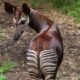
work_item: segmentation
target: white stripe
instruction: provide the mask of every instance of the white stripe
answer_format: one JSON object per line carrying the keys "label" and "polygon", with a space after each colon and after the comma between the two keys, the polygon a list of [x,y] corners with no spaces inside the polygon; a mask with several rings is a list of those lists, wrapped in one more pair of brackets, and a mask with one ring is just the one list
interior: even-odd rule
{"label": "white stripe", "polygon": [[53,50],[54,49],[48,50],[41,51],[40,56],[46,55],[47,52],[49,54],[50,52],[50,56],[52,54],[53,56],[53,53],[56,54]]}
{"label": "white stripe", "polygon": [[35,58],[31,57],[27,57],[27,60],[34,61],[37,65],[37,60]]}
{"label": "white stripe", "polygon": [[[53,59],[57,58],[57,55],[53,55],[55,56],[41,56],[41,60],[46,59],[50,59],[55,60]],[[45,55],[46,55],[46,54],[45,53]]]}
{"label": "white stripe", "polygon": [[28,71],[34,73],[35,74],[36,73],[37,75],[38,71],[38,70],[34,68],[29,68]]}
{"label": "white stripe", "polygon": [[46,67],[50,66],[54,66],[57,65],[53,63],[49,63],[45,62],[47,63],[43,63],[41,67],[48,66]]}
{"label": "white stripe", "polygon": [[50,51],[48,52],[52,51],[53,52],[55,50],[51,49],[49,50],[44,50],[40,52],[42,53],[47,52]]}
{"label": "white stripe", "polygon": [[52,73],[50,74],[55,73],[55,71],[56,67],[45,67],[47,68],[43,68],[43,72],[46,73]]}
{"label": "white stripe", "polygon": [[[30,69],[32,65],[33,69],[35,66],[37,68],[39,67],[34,63],[35,64],[31,63],[28,62],[27,65],[30,66]],[[33,66],[34,66],[34,67],[33,67]]]}
{"label": "white stripe", "polygon": [[36,57],[38,56],[34,55],[34,53],[27,53],[27,57],[32,57],[36,59],[38,58]]}
{"label": "white stripe", "polygon": [[34,54],[37,55],[37,52],[33,50],[29,49],[28,48],[28,52],[36,53]]}

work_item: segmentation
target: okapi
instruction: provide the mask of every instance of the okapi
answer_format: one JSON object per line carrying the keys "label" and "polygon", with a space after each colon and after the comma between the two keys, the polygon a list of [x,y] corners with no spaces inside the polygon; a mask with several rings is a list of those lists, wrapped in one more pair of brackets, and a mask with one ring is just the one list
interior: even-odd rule
{"label": "okapi", "polygon": [[31,41],[29,45],[28,52],[26,54],[27,63],[27,67],[30,77],[31,75],[32,80],[38,80],[42,78],[44,80],[55,80],[56,78],[56,74],[59,67],[62,61],[63,55],[63,44],[61,35],[58,28],[56,24],[45,16],[40,13],[37,11],[28,7],[29,6],[25,3],[23,3],[21,8],[18,7],[11,4],[7,2],[4,3],[4,8],[6,12],[13,15],[13,21],[16,26],[16,30],[13,38],[14,41],[17,41],[24,31],[24,28],[28,26],[29,26],[33,29],[38,33]]}

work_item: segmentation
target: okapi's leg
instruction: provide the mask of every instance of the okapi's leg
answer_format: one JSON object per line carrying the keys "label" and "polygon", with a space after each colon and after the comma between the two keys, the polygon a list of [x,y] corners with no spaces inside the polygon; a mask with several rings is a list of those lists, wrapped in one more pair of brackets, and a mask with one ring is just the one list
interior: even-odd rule
{"label": "okapi's leg", "polygon": [[53,50],[45,50],[41,52],[40,55],[40,63],[42,72],[45,78],[45,80],[55,80],[56,75],[57,71],[58,58],[56,52]]}
{"label": "okapi's leg", "polygon": [[27,58],[27,69],[29,74],[32,79],[33,80],[38,80],[39,75],[38,77],[39,73],[38,66],[37,53],[33,50],[28,50],[26,58]]}

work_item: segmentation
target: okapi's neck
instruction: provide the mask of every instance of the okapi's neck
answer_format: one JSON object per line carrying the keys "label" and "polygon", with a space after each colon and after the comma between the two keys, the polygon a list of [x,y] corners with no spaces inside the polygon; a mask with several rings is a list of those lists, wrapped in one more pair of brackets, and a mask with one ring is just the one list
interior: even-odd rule
{"label": "okapi's neck", "polygon": [[[29,26],[35,30],[35,31],[39,33],[45,25],[51,26],[52,25],[52,21],[50,20],[46,17],[36,12],[32,11],[31,12],[29,16],[30,19]],[[46,26],[45,29],[47,28]],[[43,25],[44,25],[44,26],[43,27]]]}

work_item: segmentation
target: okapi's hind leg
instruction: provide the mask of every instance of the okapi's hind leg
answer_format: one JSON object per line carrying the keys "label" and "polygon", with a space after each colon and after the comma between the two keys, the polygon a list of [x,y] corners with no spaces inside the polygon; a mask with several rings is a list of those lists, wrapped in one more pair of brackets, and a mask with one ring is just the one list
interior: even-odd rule
{"label": "okapi's hind leg", "polygon": [[56,53],[56,50],[55,52],[52,48],[51,50],[45,50],[40,53],[40,63],[42,72],[45,78],[45,80],[55,80],[57,71],[58,57]]}
{"label": "okapi's hind leg", "polygon": [[31,50],[29,49],[26,56],[27,60],[27,68],[29,76],[30,76],[31,80],[40,80],[38,79],[39,75],[38,64],[37,57],[37,53],[33,50]]}

